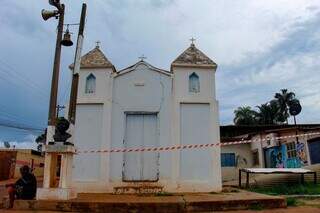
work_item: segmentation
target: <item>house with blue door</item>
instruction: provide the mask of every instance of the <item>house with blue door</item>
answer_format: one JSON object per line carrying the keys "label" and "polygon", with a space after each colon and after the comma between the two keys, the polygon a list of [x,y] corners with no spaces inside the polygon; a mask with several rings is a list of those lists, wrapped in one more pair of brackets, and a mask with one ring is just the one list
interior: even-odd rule
{"label": "house with blue door", "polygon": [[[223,181],[237,180],[238,176],[238,170],[242,168],[306,168],[315,165],[320,165],[320,124],[301,124],[299,125],[277,125],[255,126],[221,126],[220,131],[222,143],[226,144],[231,141],[235,141],[252,140],[248,143],[231,145],[221,145],[221,157],[222,177]],[[296,138],[295,135],[304,135]]]}

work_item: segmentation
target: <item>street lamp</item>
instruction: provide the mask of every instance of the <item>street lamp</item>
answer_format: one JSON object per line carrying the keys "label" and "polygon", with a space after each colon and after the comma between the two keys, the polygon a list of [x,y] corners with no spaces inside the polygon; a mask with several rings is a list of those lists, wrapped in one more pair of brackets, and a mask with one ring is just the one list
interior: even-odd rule
{"label": "street lamp", "polygon": [[55,9],[57,10],[50,11],[46,10],[42,10],[41,15],[42,13],[42,17],[45,21],[53,17],[57,19],[59,19],[57,29],[58,30],[57,35],[56,43],[54,60],[52,77],[51,88],[50,98],[49,111],[48,120],[47,139],[47,143],[49,142],[53,142],[53,136],[55,132],[56,116],[57,95],[58,91],[58,84],[60,67],[61,49],[62,44],[63,46],[62,39],[64,20],[64,14],[65,8],[64,4],[60,4],[60,0],[49,0],[49,4],[57,8]]}

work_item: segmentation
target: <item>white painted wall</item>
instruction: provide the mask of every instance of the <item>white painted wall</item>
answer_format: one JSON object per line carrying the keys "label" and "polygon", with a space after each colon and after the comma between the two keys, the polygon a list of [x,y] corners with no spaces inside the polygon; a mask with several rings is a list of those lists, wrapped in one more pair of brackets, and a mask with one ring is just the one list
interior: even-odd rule
{"label": "white painted wall", "polygon": [[[82,150],[96,150],[100,149],[102,139],[101,137],[103,128],[102,123],[103,104],[98,104],[94,105],[77,105],[77,119],[75,125],[75,145]],[[73,180],[78,181],[96,181],[100,179],[100,156],[96,154],[79,154],[74,156],[73,171]]]}
{"label": "white painted wall", "polygon": [[261,142],[260,141],[263,137],[263,135],[261,134],[257,134],[252,137],[253,142],[251,143],[251,147],[252,151],[258,150],[259,162],[258,168],[259,167],[263,168],[265,166],[264,159],[263,146]]}
{"label": "white painted wall", "polygon": [[[112,110],[112,148],[122,148],[125,134],[125,112],[148,112],[157,113],[158,123],[159,144],[162,146],[171,146],[171,131],[170,127],[171,119],[171,103],[172,99],[171,92],[172,80],[171,76],[165,75],[161,73],[150,70],[146,65],[141,64],[133,71],[126,74],[115,77],[114,82]],[[110,181],[116,184],[122,184],[123,154],[111,154],[110,177]],[[159,171],[161,180],[165,180],[170,178],[171,170],[171,158],[172,152],[161,152],[159,162]],[[138,84],[143,86],[136,86]]]}
{"label": "white painted wall", "polygon": [[[218,103],[215,99],[215,69],[181,68],[173,68],[173,74],[158,71],[143,62],[139,62],[132,71],[125,73],[112,73],[112,69],[85,69],[80,71],[77,113],[75,129],[75,145],[80,150],[92,149],[96,150],[116,148],[124,148],[124,143],[126,128],[126,113],[157,113],[158,144],[162,147],[198,142],[199,143],[216,143],[220,142],[219,128]],[[159,152],[159,181],[155,183],[164,187],[165,191],[177,192],[216,191],[221,190],[220,146],[216,146],[205,151],[197,150],[191,153],[189,158],[179,151],[165,152]],[[97,154],[80,154],[75,157],[73,183],[79,192],[112,192],[114,186],[125,186],[131,183],[122,182],[124,153],[118,153],[108,154],[104,153]],[[182,140],[181,133],[182,123],[187,122],[188,128],[193,128],[189,124],[188,117],[181,116],[181,104],[191,103],[195,108],[190,110],[195,112],[189,119],[198,121],[194,127],[197,131],[196,137],[189,141]],[[193,94],[189,93],[188,79],[191,72],[196,72],[200,79],[200,92]],[[91,72],[96,76],[96,94],[85,94],[85,79]],[[204,109],[196,107],[205,105]]]}
{"label": "white painted wall", "polygon": [[[210,143],[219,143],[220,139],[218,108],[218,103],[215,98],[215,69],[209,69],[189,67],[173,67],[174,80],[173,81],[173,116],[172,129],[174,133],[172,136],[172,140],[175,145],[181,145],[182,141],[181,142],[182,126],[181,121],[183,121],[181,110],[181,104],[207,104],[209,109],[207,112],[208,128],[206,132],[199,136],[198,141],[210,141]],[[220,150],[220,146],[213,146],[210,150],[212,156],[211,161],[203,160],[203,166],[207,168],[213,168],[209,179],[206,177],[199,178],[191,180],[187,180],[181,179],[181,174],[190,177],[193,171],[191,168],[187,171],[180,171],[186,168],[180,168],[182,164],[180,152],[173,156],[173,165],[172,178],[179,186],[179,191],[188,191],[192,192],[203,191],[220,191],[222,186],[221,179]],[[200,84],[200,93],[189,93],[189,76],[194,72],[199,76]],[[194,159],[201,158],[201,151],[191,157]],[[194,128],[198,128],[195,124]]]}
{"label": "white painted wall", "polygon": [[[209,134],[210,128],[210,116],[208,116],[210,113],[209,104],[198,104],[194,103],[190,104],[181,104],[180,112],[181,114],[180,118],[181,128],[181,145],[200,144],[206,144],[211,143]],[[186,149],[180,151],[180,175],[179,179],[186,181],[195,181],[193,180],[210,182],[213,177],[214,168],[212,167],[210,162],[214,161],[211,154],[211,149],[206,148],[207,149]]]}
{"label": "white painted wall", "polygon": [[[79,73],[78,95],[78,103],[104,103],[106,100],[108,93],[108,87],[111,83],[112,79],[112,70],[111,68],[107,69],[103,69],[82,69]],[[96,78],[96,89],[95,93],[86,94],[85,92],[85,88],[86,78],[91,74],[93,74]]]}
{"label": "white painted wall", "polygon": [[[173,73],[174,71],[174,84],[175,100],[182,102],[189,102],[187,101],[196,102],[204,102],[216,100],[215,83],[215,72],[213,69],[195,68],[189,68],[175,67]],[[189,93],[189,76],[194,72],[199,76],[200,84],[200,93]]]}
{"label": "white painted wall", "polygon": [[[238,172],[240,168],[250,168],[254,167],[253,162],[253,157],[252,153],[251,146],[250,144],[240,144],[238,145],[232,145],[222,146],[221,149],[221,153],[234,153],[236,158],[236,166],[234,167],[222,167],[222,180],[225,181],[237,180],[238,178]],[[243,158],[244,159],[246,160],[244,162]]]}

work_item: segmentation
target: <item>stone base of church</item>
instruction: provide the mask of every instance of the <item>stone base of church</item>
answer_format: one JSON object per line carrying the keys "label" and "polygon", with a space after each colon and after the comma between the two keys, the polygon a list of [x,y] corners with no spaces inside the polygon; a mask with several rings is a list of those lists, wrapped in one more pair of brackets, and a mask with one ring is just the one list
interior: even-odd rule
{"label": "stone base of church", "polygon": [[106,193],[125,194],[129,193],[130,194],[137,194],[134,192],[153,193],[161,192],[178,193],[183,193],[214,192],[220,192],[222,189],[222,184],[204,181],[203,182],[199,181],[182,181],[174,182],[166,180],[161,180],[158,182],[124,182],[120,181],[106,182],[99,181],[93,182],[83,182],[81,181],[73,182],[73,186],[77,191],[79,193]]}
{"label": "stone base of church", "polygon": [[38,188],[37,190],[36,199],[39,200],[68,200],[72,199],[77,198],[77,191],[72,188]]}

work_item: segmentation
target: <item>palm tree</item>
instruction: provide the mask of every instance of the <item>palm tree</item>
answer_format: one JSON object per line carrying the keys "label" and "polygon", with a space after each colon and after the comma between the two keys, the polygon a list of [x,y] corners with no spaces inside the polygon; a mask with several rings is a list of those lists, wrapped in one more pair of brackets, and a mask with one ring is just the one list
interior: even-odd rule
{"label": "palm tree", "polygon": [[291,92],[287,92],[289,91],[286,89],[281,89],[281,93],[276,93],[275,96],[274,96],[277,101],[280,108],[280,110],[286,121],[288,124],[289,111],[288,113],[289,106],[292,100],[295,99],[295,93]]}
{"label": "palm tree", "polygon": [[256,116],[259,123],[260,124],[269,125],[273,125],[283,123],[285,120],[283,117],[278,104],[275,100],[273,100],[268,103],[263,104],[259,106],[257,106],[258,110],[259,110]]}
{"label": "palm tree", "polygon": [[238,107],[234,112],[235,116],[234,121],[235,125],[253,125],[257,124],[256,116],[257,112],[253,110],[252,110],[250,106],[245,106],[243,107]]}

